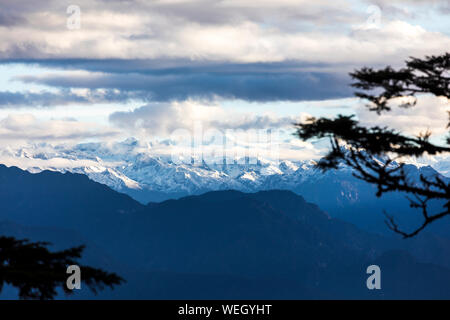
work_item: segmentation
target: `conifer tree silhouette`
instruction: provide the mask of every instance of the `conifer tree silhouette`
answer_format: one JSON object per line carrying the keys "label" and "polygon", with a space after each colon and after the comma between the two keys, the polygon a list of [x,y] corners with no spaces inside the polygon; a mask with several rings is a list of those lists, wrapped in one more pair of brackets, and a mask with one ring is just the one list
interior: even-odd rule
{"label": "conifer tree silhouette", "polygon": [[[11,285],[19,290],[19,297],[22,299],[54,299],[57,294],[56,288],[60,287],[67,295],[73,292],[67,288],[66,282],[69,275],[66,272],[68,265],[79,265],[76,259],[80,259],[85,246],[74,247],[66,250],[55,252],[51,252],[46,248],[50,243],[42,242],[30,242],[27,240],[18,240],[12,237],[8,237],[0,236],[0,292],[5,284]],[[94,268],[86,266],[80,266],[82,274],[82,282],[86,284],[90,290],[96,293],[107,286],[111,288],[124,282],[118,275]]]}
{"label": "conifer tree silhouette", "polygon": [[[419,183],[409,178],[403,164],[392,166],[393,162],[404,156],[435,155],[450,152],[450,135],[446,141],[446,145],[436,145],[430,141],[431,132],[418,133],[415,138],[385,127],[364,127],[352,116],[338,115],[335,119],[324,118],[310,118],[305,122],[296,124],[296,133],[300,139],[307,140],[315,138],[328,138],[331,143],[331,151],[318,163],[318,167],[324,170],[335,168],[342,162],[354,169],[354,176],[376,186],[378,197],[387,192],[399,191],[404,193],[409,200],[411,207],[419,209],[424,221],[413,230],[406,231],[398,226],[393,216],[385,213],[388,227],[406,238],[415,236],[431,223],[450,214],[450,194],[449,181],[441,176],[427,177],[421,174]],[[427,56],[423,59],[413,58],[408,59],[404,68],[396,70],[389,66],[379,70],[364,67],[349,74],[353,80],[352,86],[360,90],[355,95],[368,101],[368,109],[379,114],[391,111],[391,104],[394,98],[406,98],[400,107],[410,108],[415,106],[419,94],[429,94],[450,99],[450,52],[439,56]],[[429,203],[433,200],[443,201],[442,209],[437,212],[430,212]],[[383,164],[378,161],[373,156],[389,157]]]}

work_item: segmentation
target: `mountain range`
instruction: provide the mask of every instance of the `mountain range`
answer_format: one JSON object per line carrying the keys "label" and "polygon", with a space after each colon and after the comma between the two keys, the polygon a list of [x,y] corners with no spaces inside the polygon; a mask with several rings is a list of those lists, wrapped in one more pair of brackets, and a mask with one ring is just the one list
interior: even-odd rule
{"label": "mountain range", "polygon": [[[14,167],[0,166],[0,233],[33,240],[53,242],[55,249],[82,244],[88,245],[82,262],[120,273],[128,282],[113,291],[105,290],[96,298],[174,299],[275,299],[348,298],[381,299],[416,298],[450,298],[450,239],[436,234],[425,234],[409,241],[365,231],[348,222],[332,217],[317,206],[288,190],[274,190],[245,193],[233,190],[217,191],[144,205],[130,197],[89,179],[86,175],[45,171],[33,174]],[[366,285],[366,267],[372,264],[378,264],[382,271],[382,290],[367,290]],[[94,298],[88,291],[81,290],[73,298]],[[1,294],[14,298],[14,291],[10,288]]]}
{"label": "mountain range", "polygon": [[[253,192],[276,189],[289,190],[318,205],[330,215],[352,223],[370,232],[385,233],[389,232],[385,225],[383,211],[393,214],[399,222],[411,229],[420,224],[421,215],[419,211],[410,207],[408,201],[403,194],[391,193],[379,198],[375,197],[375,187],[355,178],[351,169],[342,164],[338,170],[323,172],[315,168],[316,161],[277,161],[261,159],[236,159],[232,162],[223,163],[222,159],[216,159],[212,163],[193,159],[187,163],[176,163],[168,156],[154,155],[149,144],[143,144],[132,137],[121,142],[109,143],[85,143],[70,147],[45,144],[33,145],[15,150],[4,148],[0,153],[2,157],[9,156],[24,169],[34,173],[46,170],[84,174],[92,180],[108,186],[116,191],[127,194],[142,203],[157,202],[213,191],[226,190],[236,190],[244,192]],[[406,168],[417,181],[420,174],[427,176],[440,175],[444,179],[450,179],[443,176],[432,167],[407,164]],[[445,224],[431,226],[434,232],[445,235],[449,232],[450,222],[446,219]]]}

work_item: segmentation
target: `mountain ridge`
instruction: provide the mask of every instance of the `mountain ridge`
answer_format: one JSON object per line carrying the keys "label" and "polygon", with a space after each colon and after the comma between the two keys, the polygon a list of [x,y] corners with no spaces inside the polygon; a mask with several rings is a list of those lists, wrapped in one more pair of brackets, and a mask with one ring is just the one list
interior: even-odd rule
{"label": "mountain ridge", "polygon": [[[450,249],[450,243],[441,239],[444,251],[429,251],[436,242],[417,242],[422,251],[415,251],[412,260],[382,255],[392,249],[405,251],[405,246],[390,239],[361,230],[349,223],[329,216],[318,207],[292,192],[281,190],[244,193],[237,191],[219,191],[151,204],[144,206],[127,196],[78,174],[63,174],[56,172],[30,173],[19,169],[0,166],[0,221],[8,220],[23,225],[17,235],[26,237],[28,233],[36,241],[43,240],[42,228],[47,228],[56,241],[65,237],[65,229],[74,230],[104,257],[109,256],[127,266],[111,265],[112,271],[117,271],[130,282],[112,293],[108,291],[101,297],[122,298],[206,298],[208,294],[220,298],[349,298],[447,297],[446,292],[440,292],[442,286],[450,284],[450,261],[441,261],[444,265],[428,265]],[[389,277],[394,285],[418,275],[431,279],[429,283],[417,282],[414,294],[397,286],[387,287],[384,292],[369,292],[365,286],[365,267],[379,261],[390,268]],[[408,265],[414,262],[414,272],[409,272]],[[220,284],[223,291],[213,287]]]}
{"label": "mountain ridge", "polygon": [[[129,139],[109,145],[98,143],[86,143],[72,147],[40,145],[16,151],[10,150],[6,152],[19,160],[39,161],[40,167],[34,165],[26,167],[30,172],[37,173],[44,169],[60,172],[72,172],[86,175],[92,180],[107,185],[117,191],[127,194],[143,204],[181,198],[186,196],[203,194],[210,191],[229,190],[237,190],[249,193],[264,190],[282,189],[291,191],[302,196],[309,202],[316,204],[331,216],[343,219],[371,232],[388,233],[382,212],[386,211],[393,215],[402,224],[411,229],[420,224],[421,213],[409,206],[409,202],[402,193],[391,193],[377,199],[375,186],[355,178],[351,169],[344,165],[340,165],[338,170],[323,172],[315,168],[316,161],[283,161],[279,163],[260,159],[244,159],[225,164],[218,161],[210,165],[204,161],[197,163],[174,163],[170,157],[154,156],[148,148],[142,147],[137,139]],[[430,175],[440,174],[431,167],[406,164],[406,168],[416,180],[420,174]],[[433,224],[429,229],[449,237],[450,219],[444,219],[444,226]]]}

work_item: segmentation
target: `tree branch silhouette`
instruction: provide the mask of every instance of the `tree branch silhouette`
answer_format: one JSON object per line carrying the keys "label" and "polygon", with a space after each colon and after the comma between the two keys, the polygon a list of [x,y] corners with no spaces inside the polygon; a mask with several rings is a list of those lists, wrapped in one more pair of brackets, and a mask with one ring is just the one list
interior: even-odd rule
{"label": "tree branch silhouette", "polygon": [[[66,270],[69,265],[80,265],[76,260],[80,258],[85,247],[81,246],[57,252],[51,252],[46,248],[50,243],[42,242],[30,242],[27,240],[18,240],[12,237],[8,237],[0,236],[0,292],[4,285],[8,284],[19,289],[19,297],[22,299],[53,299],[57,294],[56,290],[59,286],[67,295],[73,292],[66,287],[67,276]],[[103,290],[106,286],[111,288],[124,282],[122,278],[115,274],[87,266],[80,266],[82,273],[82,280],[96,295],[99,290]]]}
{"label": "tree branch silhouette", "polygon": [[[333,119],[323,118],[310,118],[305,122],[296,124],[298,138],[303,140],[327,138],[331,141],[331,150],[317,165],[322,170],[336,169],[341,162],[354,169],[354,176],[377,187],[376,197],[380,197],[383,193],[398,191],[405,193],[410,201],[410,206],[421,210],[423,221],[415,230],[408,232],[399,227],[392,216],[386,214],[386,223],[390,229],[406,238],[415,236],[431,223],[450,214],[450,188],[448,180],[438,175],[431,177],[420,174],[418,182],[410,178],[404,164],[395,162],[405,156],[419,157],[426,154],[435,155],[450,152],[450,135],[447,139],[445,147],[430,142],[431,132],[427,131],[414,137],[410,137],[389,128],[376,126],[368,128],[360,125],[354,117],[339,115]],[[390,103],[393,99],[401,98],[405,101],[399,107],[407,108],[415,106],[419,94],[429,94],[450,99],[450,52],[439,56],[428,56],[423,59],[411,58],[406,61],[406,67],[396,70],[389,66],[379,70],[364,67],[349,74],[355,82],[351,85],[359,90],[354,95],[369,101],[367,107],[379,115],[392,109]],[[428,203],[432,200],[443,201],[442,211],[430,214]],[[446,128],[450,127],[450,121]]]}

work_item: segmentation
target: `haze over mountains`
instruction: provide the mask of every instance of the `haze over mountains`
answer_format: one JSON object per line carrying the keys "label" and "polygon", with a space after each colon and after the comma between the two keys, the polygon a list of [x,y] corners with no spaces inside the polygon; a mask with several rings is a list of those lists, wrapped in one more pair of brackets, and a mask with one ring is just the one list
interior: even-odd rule
{"label": "haze over mountains", "polygon": [[[318,207],[290,191],[277,190],[265,191],[250,194],[237,191],[220,191],[144,205],[127,196],[89,179],[84,175],[46,171],[34,174],[12,167],[0,166],[0,233],[22,238],[51,241],[56,244],[55,249],[82,244],[88,246],[83,262],[118,272],[129,282],[115,290],[103,292],[99,298],[167,298],[171,299],[224,298],[449,298],[450,272],[450,239],[434,234],[426,234],[410,241],[369,233],[339,219],[333,218]],[[366,267],[371,264],[379,264],[383,272],[382,291],[369,291],[366,287]],[[74,297],[93,297],[83,290]],[[14,291],[7,290],[8,297],[14,297]]]}

